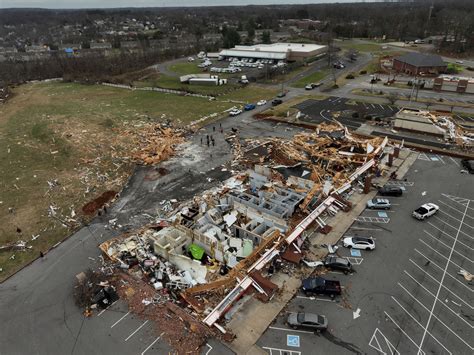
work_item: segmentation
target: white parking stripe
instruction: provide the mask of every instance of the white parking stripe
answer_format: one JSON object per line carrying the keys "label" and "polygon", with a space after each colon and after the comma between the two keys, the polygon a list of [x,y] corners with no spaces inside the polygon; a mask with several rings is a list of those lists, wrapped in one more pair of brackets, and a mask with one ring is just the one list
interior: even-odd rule
{"label": "white parking stripe", "polygon": [[[462,211],[458,209],[453,207],[450,205],[442,201],[443,200],[439,200],[437,201],[452,209],[460,213],[464,213]],[[465,216],[474,220],[474,217],[467,215]]]}
{"label": "white parking stripe", "polygon": [[[471,309],[474,309],[474,307],[469,304],[468,302],[464,301],[461,297],[456,294],[449,288],[444,285],[441,286],[450,293],[460,301],[462,302]],[[429,277],[438,284],[440,284],[438,280],[429,273],[424,270],[415,262],[411,259],[409,259],[419,270]]]}
{"label": "white parking stripe", "polygon": [[[144,355],[157,341],[161,338],[164,333],[164,332],[162,333],[142,352],[141,355]],[[205,354],[207,355],[207,353]],[[212,347],[211,348],[212,350]]]}
{"label": "white parking stripe", "polygon": [[135,334],[144,326],[148,323],[149,320],[147,320],[141,325],[132,333],[125,339],[125,343],[127,341]]}
{"label": "white parking stripe", "polygon": [[[441,219],[435,215],[434,216],[434,217],[453,229],[457,230],[457,228],[449,224]],[[473,237],[462,231],[460,231],[460,233],[466,236],[471,239],[474,239],[474,237]]]}
{"label": "white parking stripe", "polygon": [[[439,208],[439,212],[440,212],[459,222],[461,222],[461,220],[459,220],[459,219],[444,211],[440,209]],[[472,229],[474,229],[474,227],[470,225],[465,222],[464,223],[463,221],[462,226],[466,226]]]}
{"label": "white parking stripe", "polygon": [[116,322],[110,327],[112,328],[116,325],[126,317],[129,316],[127,315],[131,313],[129,312],[128,312]]}
{"label": "white parking stripe", "polygon": [[[472,350],[474,350],[474,348],[471,346],[462,338],[455,332],[449,327],[438,317],[431,312],[429,317],[433,317],[436,319],[447,329],[468,347]],[[423,307],[426,311],[430,312],[430,310],[424,305],[414,296],[405,288],[399,282],[398,285],[404,289],[411,297],[414,300]],[[427,330],[427,326],[425,329],[425,333],[429,333]],[[420,344],[420,349],[422,345],[422,341]]]}
{"label": "white parking stripe", "polygon": [[457,165],[459,165],[459,163],[451,157],[449,157],[451,161],[452,161]]}
{"label": "white parking stripe", "polygon": [[[403,328],[400,327],[388,313],[384,311],[384,313],[395,325],[417,348],[418,346],[418,344],[405,332]],[[425,354],[425,352],[423,352],[419,355],[424,354]]]}
{"label": "white parking stripe", "polygon": [[[402,308],[404,312],[410,316],[415,322],[417,324],[422,328],[423,328],[422,324],[412,315],[401,305],[395,297],[391,296],[392,299]],[[438,341],[436,337],[434,337],[430,332],[429,335],[450,354],[453,354],[439,341]],[[421,350],[421,346],[417,345],[416,345],[418,348],[418,354]]]}
{"label": "white parking stripe", "polygon": [[384,107],[383,106],[379,104],[379,106],[383,111],[384,109]]}
{"label": "white parking stripe", "polygon": [[270,327],[267,328],[275,330],[280,330],[290,332],[297,332],[309,334],[313,334],[314,332],[299,330],[292,329],[286,328],[282,328],[270,326]]}
{"label": "white parking stripe", "polygon": [[295,298],[306,299],[319,301],[330,302],[335,302],[335,300],[331,299],[327,299],[312,297],[302,296],[298,296]]}
{"label": "white parking stripe", "polygon": [[101,316],[106,310],[111,308],[117,301],[115,301],[111,304],[109,304],[111,305],[101,311],[97,316]]}
{"label": "white parking stripe", "polygon": [[[460,319],[469,326],[469,327],[474,328],[474,326],[472,325],[463,318],[455,311],[448,306],[448,305],[443,302],[439,302],[439,304],[441,304],[451,311],[454,315]],[[420,283],[410,274],[405,270],[404,269],[404,273],[408,276],[417,284],[422,288],[429,294],[433,297],[436,297],[436,295],[430,291]]]}
{"label": "white parking stripe", "polygon": [[[424,231],[425,233],[433,239],[439,242],[447,248],[450,249],[451,247],[443,242],[439,239],[435,237],[430,233],[425,230]],[[456,250],[454,250],[454,252],[463,258],[472,263],[473,261],[468,257],[464,255]]]}
{"label": "white parking stripe", "polygon": [[[432,260],[415,248],[414,250],[427,260],[430,261],[430,266],[431,264],[442,270],[443,270],[441,267]],[[474,292],[471,288],[457,278],[449,274],[446,274],[450,277],[464,287],[471,292]]]}
{"label": "white parking stripe", "polygon": [[443,164],[443,165],[447,165],[446,164],[440,155],[436,155],[438,158]]}
{"label": "white parking stripe", "polygon": [[461,269],[463,268],[463,267],[451,260],[447,257],[442,254],[425,242],[424,240],[420,239],[418,240],[421,242],[430,249],[439,255],[446,260],[447,260],[448,264],[447,264],[448,266],[450,262],[451,263],[457,267]]}
{"label": "white parking stripe", "polygon": [[374,110],[375,109],[376,109],[375,105],[374,104],[370,104]]}
{"label": "white parking stripe", "polygon": [[[455,238],[451,236],[451,235],[444,231],[440,229],[430,222],[428,222],[429,225],[436,229],[450,238],[454,240]],[[474,250],[474,249],[469,246],[466,244],[458,240],[458,243],[461,244],[467,248],[471,250]]]}

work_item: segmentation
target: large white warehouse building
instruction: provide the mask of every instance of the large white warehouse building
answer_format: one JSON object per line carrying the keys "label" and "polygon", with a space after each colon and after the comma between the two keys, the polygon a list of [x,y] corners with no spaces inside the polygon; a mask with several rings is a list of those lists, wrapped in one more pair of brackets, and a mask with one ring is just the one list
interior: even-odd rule
{"label": "large white warehouse building", "polygon": [[235,58],[248,58],[259,59],[282,60],[290,62],[299,61],[325,54],[327,51],[327,46],[321,45],[302,43],[275,43],[273,44],[261,44],[249,46],[237,46],[231,49],[222,50],[219,54],[221,57],[228,58],[232,57]]}

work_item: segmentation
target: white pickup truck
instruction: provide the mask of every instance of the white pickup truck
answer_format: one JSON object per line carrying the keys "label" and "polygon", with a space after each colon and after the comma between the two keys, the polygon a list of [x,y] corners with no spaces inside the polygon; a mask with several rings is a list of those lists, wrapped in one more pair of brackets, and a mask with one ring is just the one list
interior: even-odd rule
{"label": "white pickup truck", "polygon": [[433,203],[427,203],[425,204],[424,204],[413,212],[412,216],[419,220],[424,220],[424,219],[433,215],[439,210],[439,206]]}

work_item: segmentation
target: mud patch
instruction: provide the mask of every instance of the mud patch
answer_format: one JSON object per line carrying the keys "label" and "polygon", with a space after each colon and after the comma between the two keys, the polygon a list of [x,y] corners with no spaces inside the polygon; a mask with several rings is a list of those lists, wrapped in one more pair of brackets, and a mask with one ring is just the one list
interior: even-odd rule
{"label": "mud patch", "polygon": [[109,191],[105,191],[102,195],[95,199],[89,202],[85,205],[82,208],[83,213],[86,215],[93,215],[101,208],[107,203],[113,199],[117,194],[117,192],[110,190]]}

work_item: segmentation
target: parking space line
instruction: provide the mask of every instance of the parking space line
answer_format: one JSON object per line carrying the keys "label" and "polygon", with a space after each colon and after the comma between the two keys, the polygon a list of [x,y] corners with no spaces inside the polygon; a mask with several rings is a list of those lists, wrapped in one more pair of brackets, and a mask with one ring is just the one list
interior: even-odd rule
{"label": "parking space line", "polygon": [[[418,250],[415,248],[414,250],[430,262],[430,266],[432,264],[441,270],[444,270],[432,260],[430,259]],[[466,285],[466,284],[461,282],[460,280],[448,273],[447,275],[451,277],[452,279],[456,281],[461,285],[467,289],[471,292],[474,292],[474,290],[473,290]]]}
{"label": "parking space line", "polygon": [[[441,286],[450,293],[460,301],[462,302],[471,309],[474,309],[474,307],[469,304],[456,294],[449,288],[444,285]],[[440,284],[438,280],[429,273],[424,270],[415,262],[411,259],[409,259],[419,270],[429,277],[438,284]]]}
{"label": "parking space line", "polygon": [[451,161],[452,161],[457,165],[459,165],[458,162],[451,157],[449,157]]}
{"label": "parking space line", "polygon": [[[447,248],[452,248],[446,244],[439,239],[438,239],[435,237],[430,233],[425,230],[424,231],[425,233],[433,239],[439,242]],[[456,250],[454,250],[455,253],[472,263],[473,261],[469,258]]]}
{"label": "parking space line", "polygon": [[[439,212],[440,212],[459,222],[461,223],[461,219],[460,221],[459,219],[444,211],[440,209],[439,208]],[[470,227],[468,228],[474,229],[474,227],[465,222],[464,222],[461,224]]]}
{"label": "parking space line", "polygon": [[442,193],[443,196],[465,207],[467,206],[468,209],[474,211],[474,208],[468,206],[468,202],[470,202],[470,200],[466,198],[459,197],[446,194]]}
{"label": "parking space line", "polygon": [[[439,304],[441,304],[451,311],[454,315],[455,315],[470,327],[473,328],[474,328],[474,326],[472,325],[463,318],[455,311],[448,306],[448,305],[443,302],[439,302]],[[417,284],[427,292],[427,293],[436,298],[436,295],[434,294],[425,287],[419,282],[410,274],[405,270],[404,269],[404,273],[408,276]]]}
{"label": "parking space line", "polygon": [[[417,324],[422,328],[423,328],[422,324],[410,313],[401,305],[395,297],[391,296],[392,299],[402,308],[404,312],[410,316],[415,322]],[[431,337],[449,353],[452,354],[435,336],[428,332]],[[418,355],[421,350],[421,346],[417,345],[416,345],[418,348]]]}
{"label": "parking space line", "polygon": [[113,303],[108,306],[108,307],[104,309],[99,313],[98,314],[97,316],[101,316],[106,310],[111,308],[117,301],[114,301]]}
{"label": "parking space line", "polygon": [[[441,232],[450,238],[454,240],[455,238],[451,236],[451,235],[444,231],[440,229],[430,222],[428,222],[429,225]],[[466,244],[458,240],[458,243],[461,244],[471,250],[474,250],[474,249],[469,246]]]}
{"label": "parking space line", "polygon": [[148,323],[149,320],[147,320],[141,325],[132,333],[125,339],[125,343],[127,341],[136,333],[144,326]]}
{"label": "parking space line", "polygon": [[443,165],[447,165],[446,164],[440,155],[436,155],[438,158],[443,164]]}
{"label": "parking space line", "polygon": [[373,105],[375,104],[370,104],[374,110],[375,109],[377,108]]}
{"label": "parking space line", "polygon": [[448,266],[450,262],[451,263],[461,269],[463,269],[463,267],[462,267],[453,261],[449,258],[445,256],[432,247],[423,240],[421,239],[418,240],[423,243],[426,246],[442,257],[447,260],[447,264]]}
{"label": "parking space line", "polygon": [[379,104],[379,106],[383,111],[384,109],[384,107],[383,106]]}
{"label": "parking space line", "polygon": [[313,334],[313,332],[308,331],[298,330],[287,328],[283,328],[270,326],[268,329],[279,330],[291,332],[297,332],[309,334]]}
{"label": "parking space line", "polygon": [[300,296],[296,296],[296,298],[305,299],[320,301],[329,302],[336,302],[335,300],[329,299],[318,298],[314,297]]}
{"label": "parking space line", "polygon": [[[431,311],[414,296],[399,283],[397,284],[404,289],[410,296],[428,312],[430,312],[430,314],[429,321],[431,317],[433,317],[439,321],[439,322],[462,342],[472,350],[474,350],[474,348],[468,344],[468,343],[449,327],[438,317]],[[425,327],[425,334],[429,334],[428,330],[426,329],[429,327]],[[420,346],[419,349],[421,349],[421,347],[423,342],[424,341],[420,342]],[[429,325],[429,322],[428,323],[427,325]]]}
{"label": "parking space line", "polygon": [[[379,328],[376,328],[370,340],[368,345],[376,350],[380,353],[387,355],[389,353],[387,352],[383,351],[385,350],[383,346],[381,345],[385,345],[388,349],[388,350],[391,355],[400,355],[400,353],[396,348],[380,330]],[[379,337],[381,338],[379,343]],[[376,346],[372,343],[376,343]]]}
{"label": "parking space line", "polygon": [[112,328],[116,325],[126,317],[129,316],[127,315],[131,313],[129,312],[128,312],[116,322],[110,327]]}
{"label": "parking space line", "polygon": [[[435,215],[434,216],[434,217],[453,229],[457,230],[457,228],[449,224],[441,219]],[[473,237],[462,231],[460,231],[460,233],[466,236],[471,239],[474,239],[474,237]]]}
{"label": "parking space line", "polygon": [[[400,327],[388,313],[384,311],[384,313],[395,325],[417,348],[418,346],[418,344],[403,330],[404,329]],[[419,352],[419,355],[421,355],[425,354],[425,352],[421,350],[421,352]]]}
{"label": "parking space line", "polygon": [[291,355],[301,355],[301,352],[299,351],[291,350],[276,348],[266,347],[262,347],[262,349],[264,349],[269,350],[270,354],[271,355],[273,355],[273,351],[279,352],[277,353],[280,355],[284,354]]}
{"label": "parking space line", "polygon": [[374,228],[370,228],[354,227],[350,227],[350,229],[359,230],[375,231],[383,231],[382,229]]}
{"label": "parking space line", "polygon": [[[437,303],[442,284],[443,284],[446,273],[455,247],[463,222],[469,206],[469,200],[468,202],[464,213],[458,230],[448,258],[448,262],[446,264],[442,277],[440,281],[440,285],[438,288],[428,320],[425,329],[422,339],[420,343],[419,350],[421,350],[422,345],[429,327],[431,319],[433,316],[433,312]],[[471,348],[471,350],[474,349],[474,348]]]}
{"label": "parking space line", "polygon": [[[141,353],[141,355],[144,355],[157,341],[161,338],[164,333],[165,332],[163,332]],[[209,351],[205,354],[207,355],[209,352]],[[211,349],[212,351],[212,346]],[[208,345],[207,343],[206,345]]]}
{"label": "parking space line", "polygon": [[206,345],[209,349],[206,353],[205,355],[208,355],[213,349],[213,347],[207,343],[206,344]]}
{"label": "parking space line", "polygon": [[[456,211],[460,213],[464,213],[461,210],[457,209],[446,203],[441,200],[439,200],[437,201]],[[467,215],[465,216],[474,220],[474,217]]]}

